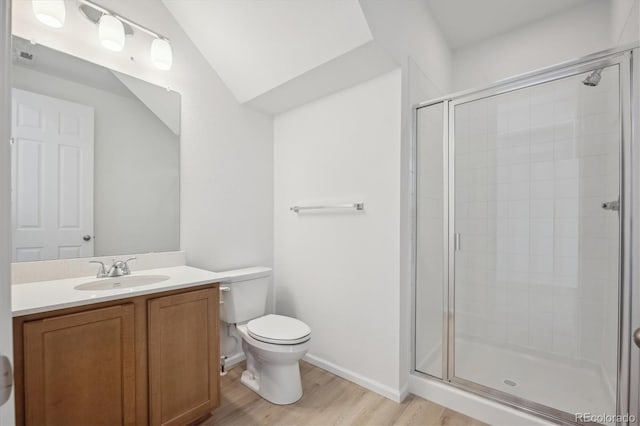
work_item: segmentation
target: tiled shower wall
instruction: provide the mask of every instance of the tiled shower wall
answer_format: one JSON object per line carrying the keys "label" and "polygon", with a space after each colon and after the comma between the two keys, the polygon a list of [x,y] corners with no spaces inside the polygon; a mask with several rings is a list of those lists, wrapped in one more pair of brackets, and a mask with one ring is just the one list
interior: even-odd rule
{"label": "tiled shower wall", "polygon": [[603,70],[601,83],[595,88],[582,85],[582,75],[460,105],[455,109],[455,229],[461,236],[461,250],[456,253],[455,289],[456,307],[456,337],[464,336],[546,355],[591,363],[602,368],[609,376],[615,373],[616,340],[617,334],[618,216],[616,212],[602,210],[601,203],[618,199],[620,120],[617,66]]}

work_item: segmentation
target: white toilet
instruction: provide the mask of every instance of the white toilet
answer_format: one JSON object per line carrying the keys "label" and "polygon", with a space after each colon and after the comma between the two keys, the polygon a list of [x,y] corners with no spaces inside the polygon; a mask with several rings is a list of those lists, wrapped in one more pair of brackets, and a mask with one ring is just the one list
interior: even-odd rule
{"label": "white toilet", "polygon": [[294,403],[302,397],[302,387],[298,361],[303,357],[308,350],[311,330],[304,322],[287,316],[269,314],[265,316],[270,272],[270,268],[251,268],[238,271],[237,275],[224,280],[221,287],[222,293],[221,320],[229,324],[234,324],[243,341],[242,346],[246,359],[246,369],[241,376],[241,382],[267,400],[275,404],[284,405]]}

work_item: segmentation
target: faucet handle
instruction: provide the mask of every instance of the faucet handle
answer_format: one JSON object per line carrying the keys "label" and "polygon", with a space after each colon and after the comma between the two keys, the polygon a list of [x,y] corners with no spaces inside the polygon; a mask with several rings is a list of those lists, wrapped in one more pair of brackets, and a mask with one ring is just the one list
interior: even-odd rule
{"label": "faucet handle", "polygon": [[131,270],[129,264],[127,263],[134,260],[138,260],[137,259],[136,257],[130,257],[132,258],[128,258],[126,261],[122,262],[122,266],[123,272],[126,276],[127,275],[131,274]]}
{"label": "faucet handle", "polygon": [[106,273],[106,276],[111,277],[118,277],[124,275],[123,266],[123,262],[119,260],[112,259],[112,264],[111,266]]}
{"label": "faucet handle", "polygon": [[89,261],[90,264],[99,264],[100,266],[97,273],[96,277],[99,278],[103,278],[107,276],[106,268],[104,263],[100,261]]}

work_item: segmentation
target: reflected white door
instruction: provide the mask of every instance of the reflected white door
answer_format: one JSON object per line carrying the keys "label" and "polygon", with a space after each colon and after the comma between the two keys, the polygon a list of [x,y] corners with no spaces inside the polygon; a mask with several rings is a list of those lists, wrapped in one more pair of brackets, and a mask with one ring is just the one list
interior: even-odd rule
{"label": "reflected white door", "polygon": [[16,89],[12,89],[12,195],[13,261],[30,261],[93,256],[93,173],[94,111],[92,107]]}

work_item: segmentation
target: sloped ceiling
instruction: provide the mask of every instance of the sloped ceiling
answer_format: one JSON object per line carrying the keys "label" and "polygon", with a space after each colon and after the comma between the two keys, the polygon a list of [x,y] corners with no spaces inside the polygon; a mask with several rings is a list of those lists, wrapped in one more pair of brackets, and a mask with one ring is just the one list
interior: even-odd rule
{"label": "sloped ceiling", "polygon": [[336,58],[373,40],[367,21],[357,0],[272,0],[266,1],[244,0],[218,0],[202,1],[162,0],[165,5],[229,88],[241,103],[247,102]]}
{"label": "sloped ceiling", "polygon": [[[127,88],[154,114],[176,135],[180,135],[180,121],[181,117],[180,110],[180,99],[171,95],[171,93],[156,86],[148,83],[140,79],[112,70],[112,74]],[[167,100],[171,97],[175,98],[173,102]]]}
{"label": "sloped ceiling", "polygon": [[[84,60],[38,44],[32,44],[28,41],[15,35],[12,39],[12,58],[15,65],[27,68],[92,87],[125,97],[136,98],[133,94],[115,77],[109,69]],[[31,55],[31,59],[26,60],[20,56],[21,52]]]}
{"label": "sloped ceiling", "polygon": [[580,5],[590,0],[442,0],[422,0],[433,14],[450,46],[454,50],[515,29]]}

